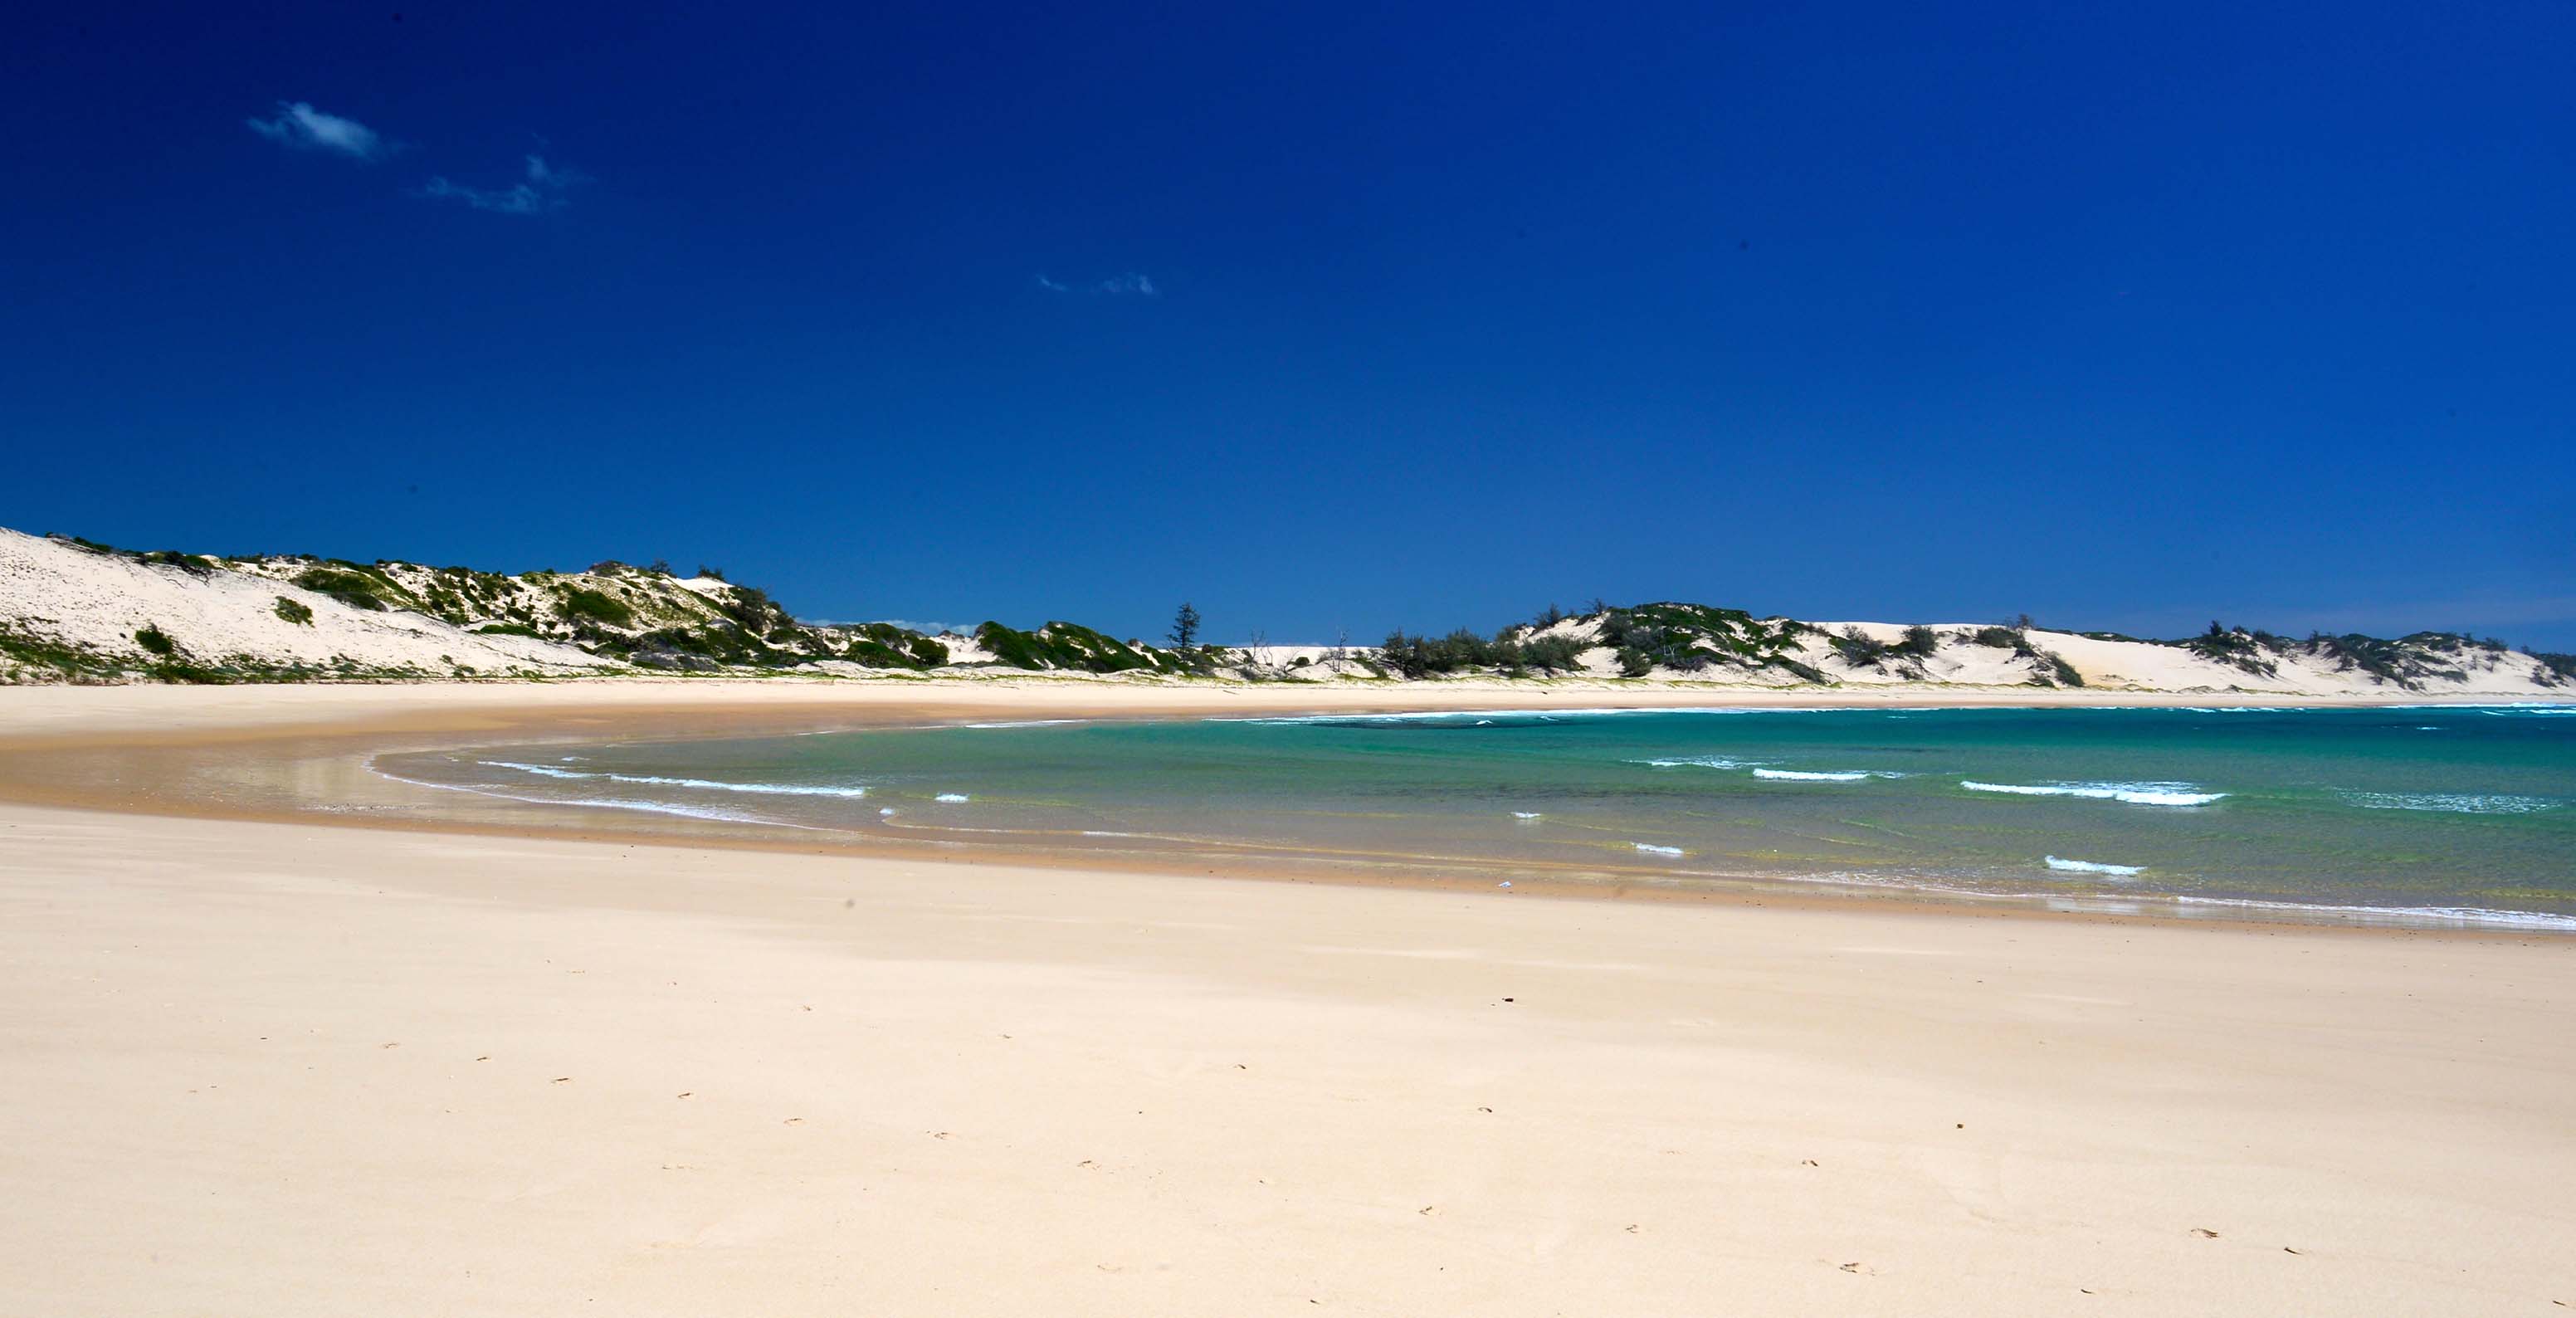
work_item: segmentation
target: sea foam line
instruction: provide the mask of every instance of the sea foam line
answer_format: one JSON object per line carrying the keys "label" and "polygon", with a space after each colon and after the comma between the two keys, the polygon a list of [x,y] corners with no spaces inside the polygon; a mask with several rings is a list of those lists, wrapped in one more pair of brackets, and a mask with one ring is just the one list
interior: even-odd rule
{"label": "sea foam line", "polygon": [[835,797],[848,799],[863,798],[869,793],[866,787],[754,783],[733,783],[704,779],[568,770],[547,766],[501,761],[476,761],[488,767],[505,768],[551,778],[605,780],[640,785],[665,786],[755,794]]}
{"label": "sea foam line", "polygon": [[2144,866],[2129,866],[2060,858],[2053,855],[2044,856],[2045,863],[2050,870],[2100,874],[2112,876],[2132,876],[2143,872]]}
{"label": "sea foam line", "polygon": [[1895,771],[1802,771],[1766,768],[1754,768],[1751,773],[1755,778],[1790,782],[1854,782],[1877,778],[1893,779],[1905,776]]}
{"label": "sea foam line", "polygon": [[2576,916],[2474,907],[2345,905],[2176,895],[2171,899],[2180,905],[2212,906],[2329,914],[2362,918],[2369,921],[2436,922],[2495,927],[2576,932]]}
{"label": "sea foam line", "polygon": [[1529,718],[1545,720],[1666,714],[1724,715],[1852,712],[1838,707],[1794,706],[1689,706],[1657,707],[1619,707],[1426,710],[1301,715],[1213,716],[1202,721],[1274,725],[1352,724],[1359,725],[1457,719]]}
{"label": "sea foam line", "polygon": [[2037,785],[1998,784],[1962,779],[1961,788],[1973,791],[2019,795],[2056,796],[2111,800],[2133,804],[2168,806],[2199,806],[2223,799],[2228,793],[2199,791],[2196,784],[2173,782],[2086,782]]}
{"label": "sea foam line", "polygon": [[2349,804],[2366,809],[2472,814],[2526,814],[2554,808],[2557,803],[2545,798],[2511,794],[2441,793],[2391,793],[2348,791],[2338,794]]}
{"label": "sea foam line", "polygon": [[460,792],[526,804],[604,808],[663,814],[709,821],[741,823],[813,831],[829,830],[732,811],[623,798],[554,798],[532,797],[484,788],[410,778],[387,771],[370,763],[370,771],[390,781],[426,788]]}

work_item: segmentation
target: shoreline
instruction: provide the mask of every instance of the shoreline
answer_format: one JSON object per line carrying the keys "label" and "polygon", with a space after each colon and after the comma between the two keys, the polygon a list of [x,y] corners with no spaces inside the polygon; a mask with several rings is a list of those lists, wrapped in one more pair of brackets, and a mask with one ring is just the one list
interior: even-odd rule
{"label": "shoreline", "polygon": [[[515,740],[541,745],[615,735],[677,740],[1009,720],[1103,720],[1695,708],[2296,708],[2483,706],[2520,703],[2478,698],[2380,701],[2168,694],[2016,690],[1953,692],[1947,702],[1866,690],[1827,705],[1774,692],[1606,691],[1597,684],[1451,683],[1337,690],[1333,701],[1288,684],[1172,686],[1074,680],[865,683],[696,679],[644,684],[621,679],[582,683],[381,683],[241,688],[145,687],[0,689],[0,801],[107,812],[465,836],[576,839],[607,844],[1162,875],[1485,894],[1495,886],[1455,858],[1371,853],[1367,858],[1229,844],[1187,852],[1123,851],[833,835],[834,840],[780,836],[780,830],[726,831],[718,820],[651,826],[563,806],[534,806],[547,819],[503,820],[419,803],[405,812],[369,803],[347,770],[430,794],[467,790],[399,778],[375,767],[378,755]],[[1541,899],[1836,910],[1856,907],[1926,915],[2321,932],[2478,941],[2568,938],[2547,913],[2498,911],[2463,917],[2445,909],[2341,907],[2320,903],[2207,901],[2125,894],[1995,894],[1749,874],[1696,873],[1514,864],[1511,893]],[[338,771],[340,801],[254,802],[205,790],[206,780],[240,768],[233,755],[271,766],[291,760],[298,781]],[[53,692],[53,699],[12,704],[10,690]],[[1573,868],[1589,877],[1552,878],[1550,868]]]}

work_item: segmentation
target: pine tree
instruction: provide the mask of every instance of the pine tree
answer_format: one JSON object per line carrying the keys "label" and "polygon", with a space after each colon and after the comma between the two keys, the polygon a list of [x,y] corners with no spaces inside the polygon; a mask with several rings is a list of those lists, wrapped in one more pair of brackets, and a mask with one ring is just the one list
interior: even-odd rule
{"label": "pine tree", "polygon": [[1188,648],[1195,644],[1201,620],[1200,615],[1191,603],[1185,601],[1178,609],[1170,633],[1170,638],[1175,648]]}

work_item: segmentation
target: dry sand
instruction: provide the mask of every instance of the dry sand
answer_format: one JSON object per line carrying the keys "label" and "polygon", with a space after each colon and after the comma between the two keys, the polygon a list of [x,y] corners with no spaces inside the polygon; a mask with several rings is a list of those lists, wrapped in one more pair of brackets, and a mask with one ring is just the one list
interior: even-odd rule
{"label": "dry sand", "polygon": [[[2576,1302],[2576,939],[2177,927],[1833,907],[1671,906],[320,827],[5,805],[0,831],[0,1312],[36,1314],[1566,1314],[2561,1313]],[[253,741],[276,729],[477,727],[645,717],[652,700],[628,687],[0,692],[0,755],[26,766],[60,738]],[[842,716],[858,709],[808,687],[686,684],[688,717]],[[1065,708],[1044,685],[935,694],[1012,710]],[[1191,696],[1283,708],[1297,693]]]}

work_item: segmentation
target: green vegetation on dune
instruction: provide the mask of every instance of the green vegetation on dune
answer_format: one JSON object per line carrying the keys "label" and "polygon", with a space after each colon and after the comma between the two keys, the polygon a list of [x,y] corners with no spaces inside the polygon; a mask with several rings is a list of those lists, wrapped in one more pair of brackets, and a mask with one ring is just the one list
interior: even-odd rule
{"label": "green vegetation on dune", "polygon": [[1618,652],[1623,670],[1638,677],[1658,667],[1695,675],[1712,667],[1731,667],[1746,670],[1777,668],[1804,681],[1819,682],[1830,680],[1797,657],[1803,637],[1824,635],[1812,625],[1785,618],[1756,618],[1747,611],[1673,602],[1657,602],[1625,608],[1606,608],[1599,614],[1598,641]]}
{"label": "green vegetation on dune", "polygon": [[1179,675],[1195,671],[1180,652],[1120,642],[1089,627],[1053,620],[1034,631],[1021,631],[992,620],[979,625],[974,635],[977,644],[1002,665],[1030,670],[1063,669],[1105,674],[1140,670]]}
{"label": "green vegetation on dune", "polygon": [[[1581,614],[1553,606],[1490,635],[1462,626],[1441,635],[1394,630],[1380,646],[1282,655],[1255,639],[1249,648],[1200,643],[1201,613],[1190,603],[1175,612],[1166,644],[1127,640],[1062,619],[1026,631],[991,620],[974,629],[973,663],[1025,671],[1281,680],[1335,676],[1406,680],[1476,677],[1542,679],[1589,674],[1647,680],[1835,684],[1844,679],[1933,683],[1996,670],[1977,650],[2010,652],[2015,679],[2039,686],[2083,687],[2086,678],[2064,657],[2038,644],[2029,618],[1990,626],[1825,629],[1792,619],[1672,600],[1617,607],[1597,600]],[[659,560],[649,568],[606,559],[573,574],[544,569],[515,575],[459,567],[278,556],[215,558],[172,551],[134,551],[58,535],[55,543],[153,571],[207,580],[231,573],[298,587],[313,594],[234,597],[293,626],[313,627],[330,608],[417,614],[480,636],[571,646],[614,665],[606,671],[913,673],[952,666],[959,655],[943,640],[894,623],[805,624],[760,588],[732,583],[710,567],[683,581]],[[2356,675],[2364,685],[2416,690],[2460,684],[2501,669],[2544,687],[2576,686],[2576,656],[2514,655],[2500,642],[2430,631],[2390,640],[2348,633],[2291,638],[2213,623],[2207,632],[2175,641],[2142,641],[2112,633],[2083,633],[2102,642],[2169,645],[2268,683],[2297,676],[2288,666]],[[91,651],[59,641],[51,618],[0,619],[0,680],[250,681],[433,675],[339,659],[319,665],[241,655],[195,656],[157,625]],[[475,671],[441,655],[440,677]],[[517,662],[484,662],[484,668],[523,672]],[[529,649],[529,665],[550,663]]]}
{"label": "green vegetation on dune", "polygon": [[574,587],[566,592],[557,606],[561,616],[569,621],[587,620],[620,627],[630,624],[634,618],[634,610],[628,605],[602,592]]}

